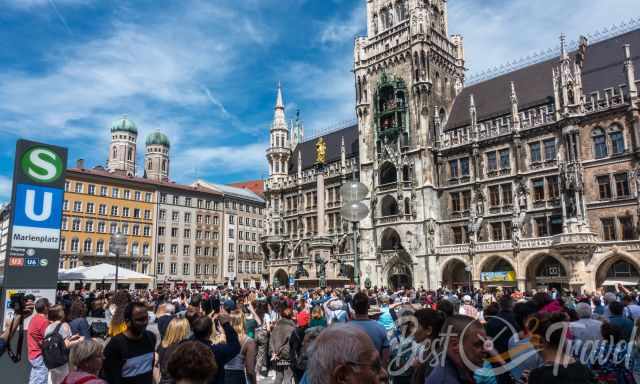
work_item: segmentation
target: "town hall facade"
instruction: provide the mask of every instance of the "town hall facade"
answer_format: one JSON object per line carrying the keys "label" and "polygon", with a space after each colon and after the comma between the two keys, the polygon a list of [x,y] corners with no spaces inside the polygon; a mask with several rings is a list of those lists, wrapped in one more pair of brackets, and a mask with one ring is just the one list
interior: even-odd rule
{"label": "town hall facade", "polygon": [[559,288],[590,291],[619,284],[635,286],[640,282],[640,252],[639,227],[640,103],[636,68],[639,64],[640,40],[639,26],[626,26],[610,36],[569,43],[561,36],[559,52],[471,84],[466,84],[463,37],[449,34],[446,0],[367,0],[367,36],[355,38],[354,73],[357,124],[307,139],[300,119],[286,123],[282,92],[279,86],[268,151],[269,177],[265,184],[268,228],[262,242],[271,281],[278,284],[317,282],[323,270],[329,284],[338,285],[353,279],[353,228],[341,218],[340,186],[355,176],[369,188],[366,204],[371,212],[355,230],[362,285],[435,288],[510,287],[522,289]]}

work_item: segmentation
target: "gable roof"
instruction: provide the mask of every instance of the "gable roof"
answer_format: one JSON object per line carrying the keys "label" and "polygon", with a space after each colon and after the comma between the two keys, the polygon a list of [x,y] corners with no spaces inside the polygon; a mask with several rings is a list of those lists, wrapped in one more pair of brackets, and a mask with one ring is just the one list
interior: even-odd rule
{"label": "gable roof", "polygon": [[265,200],[249,189],[239,188],[227,185],[208,182],[200,179],[191,185],[194,187],[202,187],[206,188],[223,193],[225,195],[229,195],[245,199],[264,204]]}
{"label": "gable roof", "polygon": [[316,144],[319,137],[322,137],[326,144],[326,164],[341,160],[341,141],[344,136],[345,149],[347,158],[357,156],[359,150],[358,135],[358,125],[353,125],[348,127],[325,134],[318,137],[304,141],[296,146],[293,152],[289,167],[288,174],[296,174],[298,165],[298,153],[301,152],[302,166],[303,170],[311,168],[316,164]]}
{"label": "gable roof", "polygon": [[230,183],[229,185],[233,187],[250,190],[259,196],[263,197],[264,191],[264,181],[260,179],[256,180],[252,180],[243,182]]}
{"label": "gable roof", "polygon": [[[559,56],[551,59],[525,67],[503,75],[463,88],[454,100],[446,125],[445,130],[461,127],[470,124],[469,103],[471,94],[473,94],[477,112],[477,119],[480,121],[511,113],[510,92],[510,82],[514,82],[520,110],[552,102],[553,98],[552,68],[558,65]],[[626,83],[626,78],[623,72],[624,53],[623,44],[631,44],[632,56],[637,72],[640,64],[640,28],[632,31],[589,45],[586,50],[585,61],[582,71],[583,77],[583,92],[586,96],[595,91],[599,91]],[[576,55],[574,50],[569,56]]]}

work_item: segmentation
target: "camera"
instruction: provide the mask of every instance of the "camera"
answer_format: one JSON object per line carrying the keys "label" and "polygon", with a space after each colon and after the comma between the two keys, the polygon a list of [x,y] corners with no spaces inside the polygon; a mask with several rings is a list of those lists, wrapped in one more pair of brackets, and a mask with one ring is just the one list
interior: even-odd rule
{"label": "camera", "polygon": [[9,308],[11,308],[16,315],[23,315],[25,311],[27,301],[33,301],[36,299],[33,295],[21,293],[16,293],[10,296]]}

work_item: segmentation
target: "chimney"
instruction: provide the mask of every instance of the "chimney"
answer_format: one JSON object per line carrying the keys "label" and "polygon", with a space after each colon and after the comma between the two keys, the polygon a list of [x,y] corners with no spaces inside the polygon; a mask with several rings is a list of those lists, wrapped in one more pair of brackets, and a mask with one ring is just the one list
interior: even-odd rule
{"label": "chimney", "polygon": [[76,168],[80,169],[84,169],[84,159],[81,158],[76,160]]}

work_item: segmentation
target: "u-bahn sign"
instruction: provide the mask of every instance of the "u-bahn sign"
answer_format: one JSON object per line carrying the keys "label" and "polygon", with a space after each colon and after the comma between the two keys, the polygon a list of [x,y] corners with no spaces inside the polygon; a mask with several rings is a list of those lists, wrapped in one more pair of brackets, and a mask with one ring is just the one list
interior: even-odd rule
{"label": "u-bahn sign", "polygon": [[67,155],[66,148],[19,139],[16,146],[13,180],[10,223],[8,236],[7,253],[5,262],[4,285],[5,289],[56,289],[59,258],[60,236]]}

